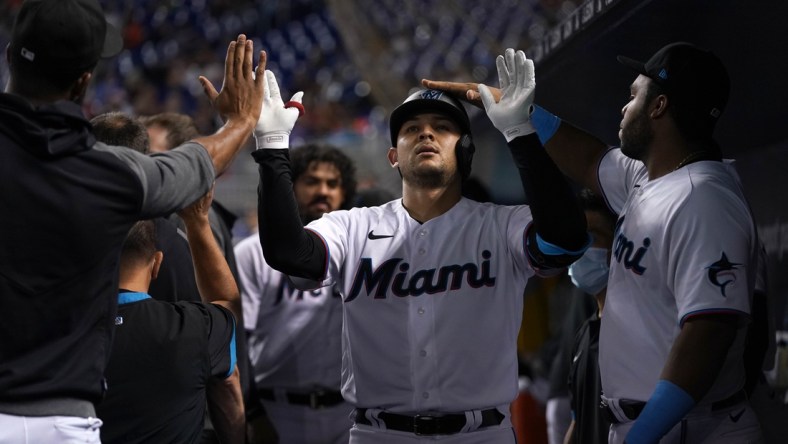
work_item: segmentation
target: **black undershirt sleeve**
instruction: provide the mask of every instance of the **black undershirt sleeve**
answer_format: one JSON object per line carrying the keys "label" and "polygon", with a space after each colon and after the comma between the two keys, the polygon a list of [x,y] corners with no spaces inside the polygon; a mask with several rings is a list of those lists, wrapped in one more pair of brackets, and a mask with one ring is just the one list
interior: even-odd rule
{"label": "black undershirt sleeve", "polygon": [[[525,136],[518,137],[509,142],[510,150],[521,179],[522,184],[527,197],[533,218],[533,227],[529,231],[527,241],[527,250],[533,262],[542,268],[561,268],[569,265],[581,256],[589,241],[585,216],[579,205],[575,195],[566,179],[544,149],[539,141],[536,133]],[[542,240],[569,252],[578,252],[578,254],[553,254],[539,250],[536,238],[537,233]]]}
{"label": "black undershirt sleeve", "polygon": [[266,262],[275,269],[287,275],[318,281],[324,278],[327,253],[324,244],[316,234],[303,228],[293,190],[292,172],[290,168],[289,149],[259,149],[251,154],[259,166],[260,180],[258,190],[258,214],[259,236]]}

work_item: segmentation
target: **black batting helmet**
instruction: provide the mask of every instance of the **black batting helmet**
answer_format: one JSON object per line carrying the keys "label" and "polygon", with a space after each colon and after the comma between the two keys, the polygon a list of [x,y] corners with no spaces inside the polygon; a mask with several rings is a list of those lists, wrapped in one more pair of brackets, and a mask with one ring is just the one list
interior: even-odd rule
{"label": "black batting helmet", "polygon": [[425,89],[417,91],[406,98],[404,102],[392,111],[390,118],[390,134],[392,146],[396,146],[396,142],[399,131],[405,121],[415,115],[432,112],[448,116],[459,125],[462,134],[455,148],[458,161],[458,168],[464,181],[470,175],[472,159],[475,149],[471,138],[470,121],[467,113],[461,102],[442,91]]}

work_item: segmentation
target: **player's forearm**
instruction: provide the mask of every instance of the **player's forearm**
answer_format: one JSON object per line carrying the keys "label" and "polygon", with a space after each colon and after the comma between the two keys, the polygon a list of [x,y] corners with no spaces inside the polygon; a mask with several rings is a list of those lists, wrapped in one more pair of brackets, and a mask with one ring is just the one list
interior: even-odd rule
{"label": "player's forearm", "polygon": [[258,192],[258,219],[260,240],[266,262],[275,269],[288,275],[314,280],[321,280],[325,271],[326,252],[322,243],[304,229],[298,211],[298,207],[294,196],[288,151],[280,149],[259,149],[252,154],[259,166],[260,182]]}
{"label": "player's forearm", "polygon": [[246,426],[244,406],[240,383],[239,371],[236,366],[231,376],[225,379],[215,379],[208,382],[207,389],[207,397],[209,413],[220,442],[224,444],[233,443],[241,444],[245,443]]}
{"label": "player's forearm", "polygon": [[691,318],[686,321],[674,343],[662,372],[661,379],[668,380],[685,390],[697,403],[704,397],[715,381],[724,363],[729,350],[736,336],[738,327],[738,317],[734,315],[710,315]]}
{"label": "player's forearm", "polygon": [[197,138],[194,141],[204,146],[212,158],[217,177],[224,172],[245,143],[251,139],[250,137],[256,121],[249,118],[237,117],[227,121],[214,135]]}
{"label": "player's forearm", "polygon": [[545,152],[535,134],[514,138],[509,145],[514,160],[520,174],[521,182],[529,202],[536,232],[545,241],[569,251],[578,251],[584,249],[588,242],[587,227],[584,213],[580,208],[571,187],[555,164]]}
{"label": "player's forearm", "polygon": [[241,306],[239,290],[225,258],[215,239],[207,215],[202,217],[184,218],[188,241],[192,256],[196,282],[202,300],[207,303],[218,303],[229,309],[237,319],[242,319]]}
{"label": "player's forearm", "polygon": [[606,144],[592,135],[562,120],[557,131],[548,139],[544,145],[549,155],[558,166],[562,172],[574,181],[592,190],[599,195],[599,186],[597,176],[597,168],[599,161],[608,148]]}
{"label": "player's forearm", "polygon": [[729,349],[735,338],[738,320],[736,315],[711,315],[687,320],[674,343],[655,389],[635,423],[627,434],[626,441],[633,444],[648,443],[656,443],[667,433],[704,397],[715,381],[724,362]]}

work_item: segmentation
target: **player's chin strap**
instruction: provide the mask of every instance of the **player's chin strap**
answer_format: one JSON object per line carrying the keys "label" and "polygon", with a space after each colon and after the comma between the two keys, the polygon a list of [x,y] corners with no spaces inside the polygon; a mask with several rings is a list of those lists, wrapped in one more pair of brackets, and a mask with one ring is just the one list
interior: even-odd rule
{"label": "player's chin strap", "polygon": [[471,172],[473,156],[475,152],[475,146],[470,134],[463,134],[456,143],[455,148],[455,152],[457,160],[457,167],[463,181],[469,178]]}

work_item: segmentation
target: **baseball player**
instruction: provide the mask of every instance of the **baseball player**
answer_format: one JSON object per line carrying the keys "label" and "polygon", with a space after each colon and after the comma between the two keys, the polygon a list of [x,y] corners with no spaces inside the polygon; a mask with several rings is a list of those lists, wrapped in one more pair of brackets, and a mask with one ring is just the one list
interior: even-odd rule
{"label": "baseball player", "polygon": [[403,198],[379,206],[331,212],[304,228],[300,227],[290,176],[286,139],[299,113],[282,107],[275,78],[267,73],[269,96],[256,129],[257,150],[253,155],[260,166],[259,213],[261,241],[266,260],[273,267],[293,277],[301,287],[338,285],[344,303],[342,395],[356,407],[350,443],[397,443],[436,440],[454,443],[515,443],[508,407],[517,394],[516,338],[521,320],[523,286],[538,270],[546,272],[564,267],[580,256],[588,243],[584,218],[569,187],[540,144],[528,117],[534,91],[533,66],[522,53],[498,65],[504,95],[497,104],[488,93],[484,106],[492,122],[506,138],[532,206],[503,206],[461,198],[461,182],[469,175],[474,148],[467,113],[460,103],[439,91],[423,90],[410,95],[390,116],[391,145],[386,158],[401,173]]}
{"label": "baseball player", "polygon": [[[619,61],[639,74],[630,87],[630,97],[623,109],[619,135],[622,147],[608,150],[601,141],[571,126],[541,108],[531,118],[551,155],[569,176],[600,193],[619,216],[615,229],[606,303],[600,331],[600,368],[604,400],[612,422],[609,437],[610,443],[733,443],[760,442],[760,428],[743,389],[745,377],[742,355],[758,260],[758,241],[753,220],[732,163],[724,160],[711,135],[729,95],[729,80],[723,64],[713,53],[680,41],[661,48],[645,64],[622,56]],[[479,95],[467,92],[468,84],[436,84],[425,80],[428,86],[447,88],[473,99]]]}
{"label": "baseball player", "polygon": [[[291,285],[286,276],[270,267],[265,261],[257,233],[238,243],[235,249],[243,302],[244,321],[249,341],[249,351],[258,395],[271,422],[277,430],[280,444],[348,443],[348,430],[352,424],[349,418],[352,407],[344,401],[340,392],[342,307],[339,292],[330,286],[308,291],[300,290]],[[292,151],[293,189],[303,223],[308,223],[331,211],[349,207],[355,193],[356,180],[353,162],[336,148],[325,145],[307,145]]]}

